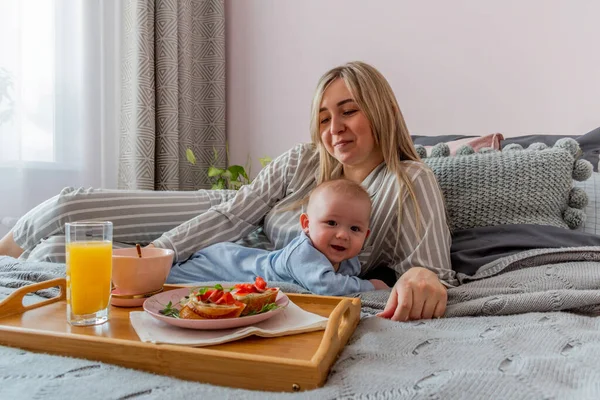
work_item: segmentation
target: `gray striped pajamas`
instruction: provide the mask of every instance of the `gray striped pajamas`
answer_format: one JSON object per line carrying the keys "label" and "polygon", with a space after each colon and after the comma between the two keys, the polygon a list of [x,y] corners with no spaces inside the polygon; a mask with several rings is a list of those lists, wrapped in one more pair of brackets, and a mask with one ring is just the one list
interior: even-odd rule
{"label": "gray striped pajamas", "polygon": [[[285,209],[306,197],[315,184],[318,167],[318,154],[310,143],[296,146],[267,165],[250,185],[243,186],[238,192],[203,190],[191,192],[122,191],[66,188],[59,194],[36,207],[19,220],[13,231],[16,243],[25,250],[21,258],[37,261],[64,262],[64,223],[79,220],[107,220],[113,222],[115,248],[153,242],[157,247],[170,248],[176,252],[176,261],[183,261],[196,251],[214,243],[229,241],[270,250],[281,249],[300,234],[299,209]],[[397,186],[395,176],[381,164],[362,183],[371,196],[373,207],[371,218],[371,234],[367,240],[359,257],[363,274],[376,266],[385,265],[393,268],[399,276],[413,266],[422,266],[435,272],[442,281],[452,285],[456,283],[450,261],[450,234],[447,226],[442,197],[433,174],[423,163],[404,161],[403,165],[414,184],[421,211],[421,235],[417,236],[414,210],[410,201],[406,201],[400,232],[397,228]]]}

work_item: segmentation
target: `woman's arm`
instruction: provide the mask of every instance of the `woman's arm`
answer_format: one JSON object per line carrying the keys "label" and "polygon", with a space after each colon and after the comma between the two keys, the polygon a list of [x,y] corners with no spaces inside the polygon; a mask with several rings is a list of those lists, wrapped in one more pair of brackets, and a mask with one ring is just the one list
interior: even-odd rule
{"label": "woman's arm", "polygon": [[231,200],[213,207],[205,212],[167,232],[152,243],[157,247],[168,248],[175,250],[175,261],[183,261],[196,251],[214,243],[229,241],[235,241],[245,236],[258,227],[269,210],[280,200],[284,197],[289,181],[302,163],[302,159],[306,154],[308,148],[304,145],[299,145],[270,162],[259,174],[251,184],[242,186],[236,195]]}
{"label": "woman's arm", "polygon": [[447,224],[446,213],[443,198],[434,174],[428,167],[422,167],[413,181],[415,194],[420,210],[420,221],[416,222],[416,212],[413,202],[405,195],[400,231],[397,230],[397,221],[393,223],[391,228],[395,231],[387,234],[385,238],[389,247],[394,249],[397,255],[396,262],[391,266],[398,274],[402,275],[413,267],[422,267],[431,271],[447,286],[452,286],[456,284],[455,273],[451,267],[450,255],[451,239],[450,232]]}
{"label": "woman's arm", "polygon": [[393,234],[389,231],[385,239],[387,248],[394,249],[394,262],[391,266],[401,276],[392,290],[385,309],[380,315],[384,317],[402,321],[413,319],[429,318],[442,316],[445,311],[447,298],[447,287],[456,283],[455,274],[451,269],[450,254],[451,237],[447,224],[443,198],[434,175],[428,168],[421,167],[413,181],[416,198],[420,209],[420,220],[417,224],[414,204],[409,198],[405,198],[400,232],[397,232],[397,224],[392,224]]}

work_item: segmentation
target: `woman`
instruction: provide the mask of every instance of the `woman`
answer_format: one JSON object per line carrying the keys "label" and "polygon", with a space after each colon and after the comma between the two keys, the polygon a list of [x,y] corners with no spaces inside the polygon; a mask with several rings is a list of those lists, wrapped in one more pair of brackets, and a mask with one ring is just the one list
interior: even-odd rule
{"label": "woman", "polygon": [[313,101],[311,120],[312,144],[298,145],[266,166],[253,182],[237,191],[159,192],[125,192],[65,189],[60,195],[38,206],[22,218],[11,232],[0,241],[0,254],[37,260],[64,261],[64,222],[81,219],[113,220],[115,243],[151,242],[151,246],[174,249],[179,262],[186,260],[194,252],[217,242],[234,241],[271,250],[282,248],[300,233],[298,219],[302,210],[299,204],[319,182],[341,177],[360,183],[367,189],[372,198],[371,234],[359,256],[363,275],[380,266],[386,266],[394,270],[399,278],[392,290],[382,317],[402,321],[443,316],[446,306],[447,295],[446,286],[455,283],[449,255],[450,240],[441,193],[433,174],[418,158],[393,92],[387,81],[376,69],[362,62],[353,62],[330,70],[320,79]]}

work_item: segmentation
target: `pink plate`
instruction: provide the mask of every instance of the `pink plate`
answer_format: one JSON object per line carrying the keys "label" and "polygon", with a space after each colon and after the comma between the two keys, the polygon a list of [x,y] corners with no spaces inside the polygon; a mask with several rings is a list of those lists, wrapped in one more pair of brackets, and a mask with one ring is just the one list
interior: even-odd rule
{"label": "pink plate", "polygon": [[165,308],[170,301],[174,308],[181,309],[180,301],[183,297],[188,296],[190,292],[190,288],[180,288],[182,289],[171,290],[159,293],[147,299],[143,304],[143,309],[156,319],[175,326],[191,329],[210,330],[226,329],[252,325],[273,317],[283,311],[287,306],[289,302],[289,298],[283,293],[279,291],[276,301],[278,308],[264,313],[248,316],[234,318],[218,319],[181,319],[163,315],[159,311]]}

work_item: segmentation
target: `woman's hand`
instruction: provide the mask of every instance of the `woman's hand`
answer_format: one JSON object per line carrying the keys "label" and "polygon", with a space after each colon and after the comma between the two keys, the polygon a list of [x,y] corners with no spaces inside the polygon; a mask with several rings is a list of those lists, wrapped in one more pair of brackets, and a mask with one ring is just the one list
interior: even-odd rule
{"label": "woman's hand", "polygon": [[446,309],[447,299],[447,289],[439,280],[435,273],[427,269],[420,267],[413,267],[401,276],[393,287],[385,308],[378,316],[396,321],[403,321],[423,319],[429,319],[443,316]]}

